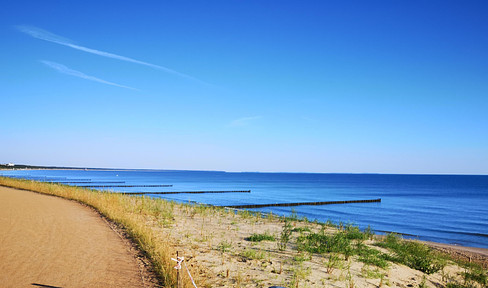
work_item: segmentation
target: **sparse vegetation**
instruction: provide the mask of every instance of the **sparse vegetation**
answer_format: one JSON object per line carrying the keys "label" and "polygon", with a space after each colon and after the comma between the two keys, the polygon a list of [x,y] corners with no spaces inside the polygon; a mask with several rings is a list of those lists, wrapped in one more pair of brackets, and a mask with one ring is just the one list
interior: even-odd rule
{"label": "sparse vegetation", "polygon": [[430,274],[437,272],[443,268],[446,263],[446,259],[441,256],[422,243],[411,241],[404,241],[394,234],[389,234],[384,240],[376,244],[377,246],[390,249],[395,254],[387,258],[388,260],[406,265],[407,266],[425,273]]}
{"label": "sparse vegetation", "polygon": [[[394,234],[376,238],[370,226],[363,231],[354,225],[341,223],[337,225],[330,221],[323,223],[312,223],[294,213],[288,217],[266,216],[261,213],[244,210],[239,211],[202,205],[187,205],[154,198],[129,196],[57,184],[43,183],[0,177],[0,185],[9,186],[67,198],[83,203],[96,209],[108,219],[123,227],[134,242],[150,257],[164,287],[175,287],[176,281],[173,264],[169,259],[175,256],[178,245],[184,246],[189,254],[206,255],[188,267],[194,275],[204,275],[197,282],[199,287],[231,286],[236,287],[247,287],[265,280],[252,277],[246,269],[263,270],[267,278],[272,275],[278,279],[273,283],[288,287],[317,287],[318,282],[327,283],[341,281],[338,286],[363,287],[364,279],[376,279],[375,286],[389,286],[390,281],[388,269],[402,264],[423,272],[427,280],[423,281],[420,286],[429,284],[435,272],[442,270],[442,283],[440,287],[487,287],[487,273],[481,267],[467,264],[455,272],[446,268],[447,273],[443,269],[448,260],[419,242],[403,240]],[[218,280],[211,279],[211,266],[201,268],[197,266],[211,253],[218,255],[218,262],[214,266],[223,268],[214,274]],[[191,228],[182,230],[180,238],[170,237],[174,228],[192,224]],[[314,285],[309,280],[318,270],[323,273]],[[206,284],[203,279],[214,281],[234,281],[216,285]],[[236,262],[242,265],[233,270],[228,265]],[[191,282],[185,283],[184,287],[192,287]],[[358,261],[365,263],[358,266]]]}
{"label": "sparse vegetation", "polygon": [[274,241],[276,240],[275,237],[268,232],[267,232],[260,234],[256,234],[256,233],[251,235],[250,237],[246,238],[246,240],[253,242],[270,241]]}
{"label": "sparse vegetation", "polygon": [[239,254],[241,256],[249,259],[256,260],[260,260],[265,259],[267,255],[266,254],[264,251],[262,251],[255,249],[247,249],[245,250]]}

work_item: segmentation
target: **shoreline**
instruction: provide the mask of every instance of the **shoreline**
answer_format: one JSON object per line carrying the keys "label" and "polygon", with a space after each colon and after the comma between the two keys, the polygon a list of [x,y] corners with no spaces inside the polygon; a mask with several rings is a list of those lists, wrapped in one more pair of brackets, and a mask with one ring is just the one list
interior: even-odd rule
{"label": "shoreline", "polygon": [[[57,184],[11,179],[0,178],[1,182],[6,186],[17,185],[21,189],[58,196],[85,203],[116,223],[124,223],[124,231],[131,231],[126,221],[110,215],[110,210],[100,209],[107,204],[97,204],[99,200],[107,199],[111,203],[121,203],[122,213],[123,217],[132,217],[141,228],[149,234],[126,234],[125,237],[138,244],[139,248],[150,256],[154,264],[158,267],[161,279],[169,281],[168,287],[175,287],[170,277],[175,277],[174,263],[170,259],[178,251],[185,257],[189,270],[200,286],[253,287],[266,285],[285,286],[302,282],[311,287],[336,286],[339,282],[356,283],[356,287],[379,287],[386,281],[394,287],[416,286],[426,281],[430,283],[445,283],[445,273],[460,284],[463,269],[457,264],[450,264],[440,272],[426,274],[403,265],[392,262],[380,267],[362,262],[361,257],[355,256],[351,258],[339,256],[336,266],[325,269],[323,265],[329,265],[336,254],[317,254],[300,251],[299,239],[312,233],[319,233],[324,229],[332,235],[346,229],[309,222],[291,218],[289,245],[283,249],[278,249],[287,219],[271,214],[266,216],[246,210],[232,211],[222,208],[183,204],[145,197],[126,196]],[[443,249],[451,255],[458,255],[474,261],[480,258],[484,267],[486,263],[488,249],[468,247],[430,242],[421,242],[436,249]],[[253,242],[249,239],[251,235],[274,235],[274,241]],[[382,242],[372,238],[364,243],[370,249],[385,251],[375,247],[373,242]],[[161,248],[151,248],[145,245],[146,240],[151,245],[161,245]],[[168,252],[155,252],[164,249]]]}
{"label": "shoreline", "polygon": [[[406,232],[395,231],[375,230],[379,234],[387,234],[394,233],[400,235],[406,239],[415,239],[421,241],[432,242],[441,241],[440,244],[447,244],[457,246],[459,245],[467,247],[480,248],[484,248],[488,249],[488,245],[482,246],[478,246],[483,244],[483,240],[478,236],[482,236],[488,240],[488,235],[484,234],[476,234],[482,232],[476,231],[472,233],[472,237],[478,237],[471,241],[468,239],[463,242],[464,233],[455,233],[458,231],[450,230],[440,231],[445,234],[440,236],[429,234],[429,227],[435,227],[435,223],[434,226],[418,226],[428,228],[421,231],[427,233],[424,235],[417,235]],[[96,171],[112,171],[116,172],[121,171],[144,171],[151,170],[153,169],[125,169],[101,168],[87,168]],[[66,168],[60,167],[52,167],[46,170],[62,171],[67,169]],[[185,172],[191,170],[153,170],[155,171],[165,171],[170,172],[174,171]],[[69,168],[72,170],[84,171],[85,168]],[[368,224],[368,222],[364,222],[361,227]],[[26,169],[34,171],[41,169]],[[326,220],[322,218],[321,222],[325,222]],[[34,181],[43,179],[31,179]],[[202,172],[196,170],[193,172]],[[389,227],[387,228],[394,229],[393,227]],[[341,173],[333,173],[337,175]],[[22,179],[18,178],[14,177],[14,179]],[[456,238],[457,234],[460,236]],[[475,174],[470,176],[476,176]],[[389,223],[395,223],[394,221]],[[474,245],[476,246],[471,246],[470,244]]]}
{"label": "shoreline", "polygon": [[432,248],[436,250],[447,254],[455,258],[466,261],[470,263],[477,263],[488,269],[488,249],[484,248],[472,247],[449,244],[427,241],[420,241],[423,243]]}

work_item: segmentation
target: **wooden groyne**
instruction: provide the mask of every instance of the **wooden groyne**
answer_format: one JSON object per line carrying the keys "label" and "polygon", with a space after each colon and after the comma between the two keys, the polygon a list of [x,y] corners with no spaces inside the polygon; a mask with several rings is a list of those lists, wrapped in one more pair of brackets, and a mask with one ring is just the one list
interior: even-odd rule
{"label": "wooden groyne", "polygon": [[362,203],[368,203],[381,202],[381,198],[377,199],[363,200],[356,200],[334,201],[312,202],[285,203],[262,204],[239,205],[232,205],[218,206],[220,207],[235,208],[239,209],[248,208],[252,208],[275,207],[289,207],[294,206],[317,205],[326,205],[339,204]]}
{"label": "wooden groyne", "polygon": [[124,181],[49,181],[50,183],[63,184],[95,184],[99,183],[110,184],[121,184],[126,182]]}
{"label": "wooden groyne", "polygon": [[181,191],[161,192],[114,192],[118,194],[131,195],[137,195],[156,194],[196,194],[215,193],[251,193],[251,190],[243,190],[239,191]]}
{"label": "wooden groyne", "polygon": [[164,184],[166,185],[78,185],[78,187],[93,188],[109,188],[113,187],[118,188],[139,187],[171,187],[174,185],[168,185]]}

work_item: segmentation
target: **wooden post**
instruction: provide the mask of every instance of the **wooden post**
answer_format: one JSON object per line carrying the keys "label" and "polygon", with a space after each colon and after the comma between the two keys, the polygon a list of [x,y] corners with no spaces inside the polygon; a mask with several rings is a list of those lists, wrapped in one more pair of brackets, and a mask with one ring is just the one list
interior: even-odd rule
{"label": "wooden post", "polygon": [[[183,286],[182,280],[181,277],[181,272],[180,274],[181,266],[180,269],[177,269],[177,288],[182,288]],[[178,250],[177,253],[177,260],[179,260],[180,254]],[[183,256],[182,254],[181,256]]]}

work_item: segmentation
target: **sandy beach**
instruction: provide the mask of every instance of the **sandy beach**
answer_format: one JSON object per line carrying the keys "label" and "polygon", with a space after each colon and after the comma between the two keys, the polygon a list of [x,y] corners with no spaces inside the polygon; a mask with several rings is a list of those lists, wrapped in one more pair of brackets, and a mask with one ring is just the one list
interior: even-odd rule
{"label": "sandy beach", "polygon": [[109,226],[95,211],[76,202],[32,192],[8,188],[0,186],[0,287],[152,287],[144,277],[144,272],[136,256],[136,252],[133,247],[113,230]]}
{"label": "sandy beach", "polygon": [[[185,262],[199,287],[268,287],[273,286],[300,287],[445,287],[449,283],[462,283],[466,268],[452,261],[447,261],[441,270],[431,273],[424,273],[401,264],[392,262],[383,267],[367,264],[357,254],[346,259],[342,253],[307,253],[298,249],[298,238],[321,231],[325,227],[319,224],[301,221],[291,221],[289,244],[282,249],[277,245],[284,230],[283,219],[270,215],[263,217],[244,211],[236,213],[230,210],[201,206],[191,206],[143,197],[108,195],[114,200],[110,204],[120,203],[124,215],[130,215],[150,231],[152,243],[156,243],[168,251],[179,251],[185,258]],[[0,186],[0,283],[8,287],[156,287],[154,277],[149,275],[140,261],[134,246],[119,233],[113,230],[108,222],[92,209],[75,202],[32,192]],[[488,249],[474,248],[424,242],[430,246],[466,261],[478,263],[487,267],[488,259]],[[382,239],[374,237],[362,243],[382,253],[392,253],[374,244]],[[249,240],[249,236],[256,235],[273,235],[274,240],[257,242]],[[174,265],[168,256],[159,256],[162,263],[169,262],[169,273],[175,273]],[[73,188],[65,188],[51,184],[40,185],[33,183],[34,187],[57,187],[62,190],[80,190]],[[183,273],[184,287],[192,287],[187,274]],[[337,227],[326,227],[326,233],[337,234]],[[109,194],[90,194],[102,198]],[[471,287],[484,287],[473,282]]]}
{"label": "sandy beach", "polygon": [[[435,273],[427,274],[400,264],[392,263],[385,269],[363,263],[356,257],[352,257],[347,260],[340,258],[332,269],[326,269],[330,262],[330,256],[297,252],[295,243],[301,232],[294,232],[286,249],[279,251],[276,241],[251,242],[247,239],[254,234],[270,234],[278,238],[283,229],[283,225],[281,221],[211,211],[197,214],[174,209],[174,217],[177,221],[162,230],[173,238],[178,250],[184,251],[189,263],[199,268],[200,278],[213,287],[266,287],[277,285],[288,287],[418,287],[443,287],[450,282],[462,282],[462,273],[466,270],[455,263],[449,263],[441,270]],[[421,242],[431,247],[460,259],[480,264],[488,268],[488,249],[458,246],[429,242]],[[319,231],[321,226],[313,223],[293,222],[293,229],[299,231],[309,229]],[[366,245],[372,245],[374,241],[366,241]],[[334,233],[335,229],[331,227],[330,232]],[[475,284],[471,287],[482,287]]]}

